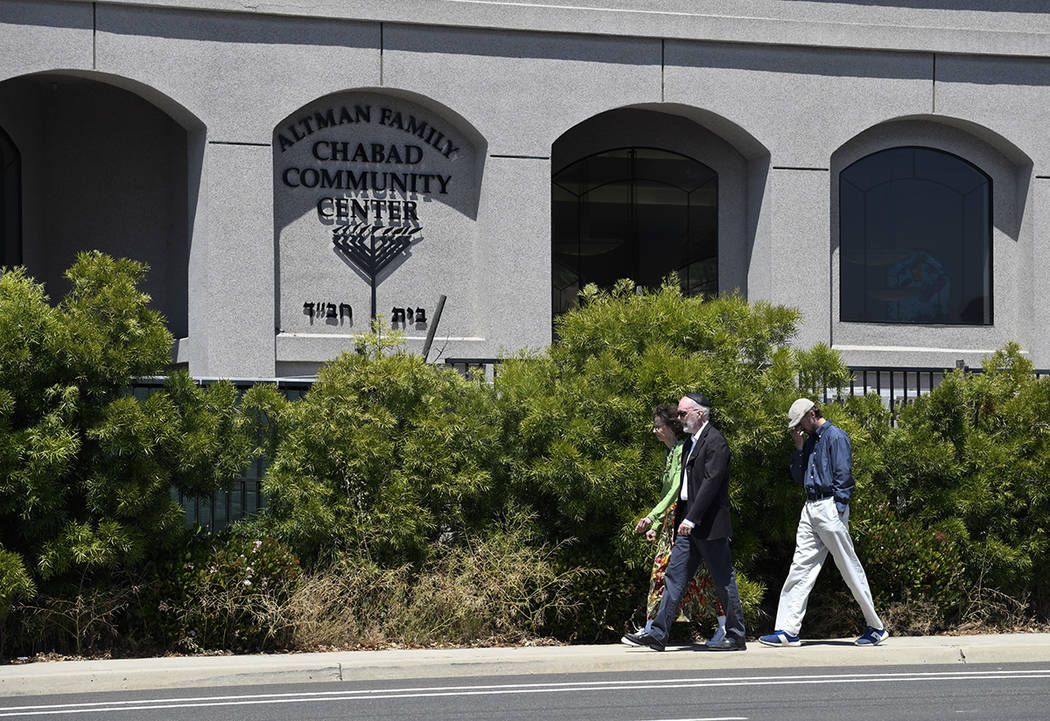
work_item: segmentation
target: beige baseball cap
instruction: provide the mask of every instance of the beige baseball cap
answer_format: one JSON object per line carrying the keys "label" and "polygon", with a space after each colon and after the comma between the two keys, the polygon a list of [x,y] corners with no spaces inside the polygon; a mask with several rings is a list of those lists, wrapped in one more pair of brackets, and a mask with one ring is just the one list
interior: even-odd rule
{"label": "beige baseball cap", "polygon": [[801,420],[815,405],[813,401],[807,398],[798,398],[791,406],[788,413],[788,428],[794,428]]}

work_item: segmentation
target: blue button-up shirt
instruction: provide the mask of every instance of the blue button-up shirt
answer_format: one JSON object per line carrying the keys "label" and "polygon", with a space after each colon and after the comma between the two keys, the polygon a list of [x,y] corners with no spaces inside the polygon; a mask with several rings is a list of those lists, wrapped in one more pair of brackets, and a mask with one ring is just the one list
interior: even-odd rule
{"label": "blue button-up shirt", "polygon": [[808,497],[824,497],[833,496],[840,514],[847,509],[855,485],[851,471],[851,445],[846,432],[826,420],[806,439],[802,447],[792,455],[790,467],[793,478],[803,484]]}

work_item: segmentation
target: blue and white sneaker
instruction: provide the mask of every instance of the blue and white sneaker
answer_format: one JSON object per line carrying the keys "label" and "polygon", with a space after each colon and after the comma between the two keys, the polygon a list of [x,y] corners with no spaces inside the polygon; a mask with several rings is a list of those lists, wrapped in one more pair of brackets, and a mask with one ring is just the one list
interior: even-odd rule
{"label": "blue and white sneaker", "polygon": [[875,629],[871,627],[867,627],[863,635],[856,639],[855,644],[859,646],[873,646],[878,645],[888,638],[890,634],[886,629]]}
{"label": "blue and white sneaker", "polygon": [[776,630],[773,634],[762,636],[758,639],[760,643],[768,646],[779,647],[797,647],[802,645],[799,637],[788,633],[782,630]]}

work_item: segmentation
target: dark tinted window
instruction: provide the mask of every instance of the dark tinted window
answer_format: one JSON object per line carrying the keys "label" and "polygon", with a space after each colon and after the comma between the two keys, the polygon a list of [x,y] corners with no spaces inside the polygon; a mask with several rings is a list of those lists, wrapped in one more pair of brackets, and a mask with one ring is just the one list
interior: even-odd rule
{"label": "dark tinted window", "polygon": [[880,151],[855,162],[840,173],[840,314],[843,321],[986,325],[992,323],[991,264],[991,178],[970,163],[954,155],[929,148],[907,147]]}
{"label": "dark tinted window", "polygon": [[608,288],[618,279],[629,278],[646,287],[656,287],[671,271],[677,271],[685,294],[717,293],[717,174],[705,165],[680,154],[648,148],[629,148],[609,151],[584,158],[554,173],[552,189],[553,312],[559,315],[575,305],[578,291],[589,282]]}

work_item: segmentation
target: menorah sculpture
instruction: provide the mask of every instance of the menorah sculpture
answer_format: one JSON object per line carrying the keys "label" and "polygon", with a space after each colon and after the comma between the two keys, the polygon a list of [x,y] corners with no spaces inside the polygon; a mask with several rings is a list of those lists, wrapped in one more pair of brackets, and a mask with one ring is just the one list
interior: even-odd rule
{"label": "menorah sculpture", "polygon": [[413,236],[420,232],[421,226],[391,226],[385,227],[360,223],[351,225],[340,225],[332,229],[333,244],[343,256],[368,276],[371,286],[371,318],[375,320],[377,304],[376,296],[377,278],[382,269],[408,248],[414,240]]}

